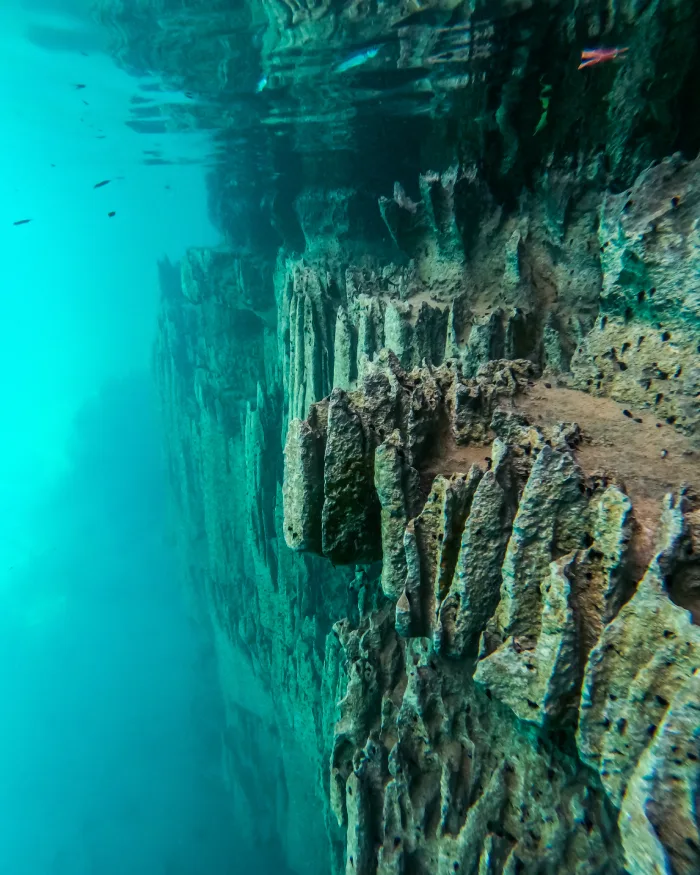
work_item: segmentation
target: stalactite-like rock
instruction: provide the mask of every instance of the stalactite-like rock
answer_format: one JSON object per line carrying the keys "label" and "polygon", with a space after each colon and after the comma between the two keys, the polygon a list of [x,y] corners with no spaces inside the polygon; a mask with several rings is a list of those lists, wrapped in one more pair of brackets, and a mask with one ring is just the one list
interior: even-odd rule
{"label": "stalactite-like rock", "polygon": [[583,758],[600,772],[602,782],[615,805],[620,806],[630,776],[643,752],[651,742],[675,694],[700,666],[700,629],[693,625],[689,613],[673,603],[668,595],[674,575],[682,574],[688,560],[687,523],[683,509],[684,499],[667,500],[662,523],[662,543],[635,593],[612,622],[606,626],[590,657],[583,686],[578,734],[578,742]]}
{"label": "stalactite-like rock", "polygon": [[[671,591],[695,592],[697,530],[691,498],[668,499],[663,524],[666,541],[634,592],[640,537],[631,500],[609,476],[583,470],[576,458],[587,437],[576,425],[528,423],[527,405],[533,373],[528,362],[491,362],[470,382],[451,362],[439,370],[403,372],[394,357],[384,355],[371,366],[362,389],[351,394],[359,425],[365,415],[388,435],[376,450],[365,452],[381,509],[381,523],[375,523],[384,562],[377,592],[383,607],[362,614],[355,632],[346,627],[342,639],[348,663],[354,667],[336,733],[333,773],[338,817],[346,824],[355,869],[371,874],[400,872],[409,856],[421,872],[448,872],[493,858],[534,872],[544,859],[552,871],[618,872],[622,853],[636,872],[669,854],[685,862],[693,857],[663,818],[672,816],[655,789],[674,762],[670,741],[650,749],[665,714],[679,722],[673,739],[692,723],[685,689],[699,670],[695,629],[687,612],[670,600]],[[427,382],[436,404],[416,409],[443,424],[432,435],[438,446],[448,440],[466,455],[446,462],[420,503],[415,501],[417,479],[435,467],[434,455],[408,450],[418,389]],[[544,769],[546,793],[531,791],[536,769]],[[488,828],[500,822],[510,837],[504,844]],[[689,807],[687,828],[692,842],[698,826]],[[479,461],[448,471],[474,457],[471,448],[482,453]],[[671,717],[676,695],[681,697],[678,718]],[[501,750],[498,769],[485,765]],[[485,459],[488,435],[497,436]],[[518,822],[509,820],[513,809],[521,812]],[[379,845],[370,853],[370,835]],[[355,561],[365,559],[358,545]],[[646,652],[650,663],[639,671]],[[512,406],[524,397],[519,413]]]}
{"label": "stalactite-like rock", "polygon": [[284,502],[285,536],[286,543],[293,549],[320,552],[322,548],[321,532],[322,528],[320,523],[324,497],[323,490],[323,458],[325,450],[322,440],[316,430],[306,422],[299,420],[292,420],[288,429],[285,451],[285,470],[287,474],[284,481]]}
{"label": "stalactite-like rock", "polygon": [[403,587],[407,569],[406,556],[404,550],[404,531],[418,500],[419,491],[418,472],[407,463],[399,432],[395,430],[375,451],[374,484],[381,507],[381,538],[383,559],[382,574],[382,589],[389,598],[397,599]]}
{"label": "stalactite-like rock", "polygon": [[[498,602],[502,564],[511,528],[516,496],[512,488],[507,446],[498,438],[494,443],[491,468],[484,473],[477,469],[478,485],[462,530],[461,541],[453,576],[447,591],[441,591],[437,600],[439,607],[438,619],[434,634],[437,651],[448,656],[459,657],[473,652],[488,619],[492,616]],[[474,479],[473,468],[469,475]]]}
{"label": "stalactite-like rock", "polygon": [[672,866],[672,871],[689,874],[700,869],[700,834],[695,796],[700,776],[700,744],[698,729],[700,706],[700,673],[696,670],[676,694],[658,729],[638,763],[631,777],[621,807],[620,820],[626,867],[632,875],[666,873]]}
{"label": "stalactite-like rock", "polygon": [[566,693],[575,687],[579,667],[575,664],[578,654],[571,589],[569,577],[574,556],[556,563],[555,556],[565,557],[584,545],[586,502],[582,493],[585,489],[583,479],[567,449],[552,449],[546,444],[538,455],[521,497],[501,571],[502,581],[497,611],[486,626],[475,679],[490,689],[495,696],[509,705],[521,719],[543,722],[553,709],[566,706]]}
{"label": "stalactite-like rock", "polygon": [[334,390],[329,401],[323,473],[324,500],[322,510],[322,552],[335,563],[370,562],[381,557],[378,527],[380,516],[380,503],[374,488],[374,449],[369,435],[359,415],[352,407],[346,395],[340,390]]}
{"label": "stalactite-like rock", "polygon": [[285,393],[288,399],[290,417],[304,418],[312,403],[325,395],[330,390],[333,370],[332,350],[333,346],[325,298],[327,292],[326,281],[317,271],[303,263],[290,264],[283,279],[281,309],[284,316],[281,323],[281,336]]}

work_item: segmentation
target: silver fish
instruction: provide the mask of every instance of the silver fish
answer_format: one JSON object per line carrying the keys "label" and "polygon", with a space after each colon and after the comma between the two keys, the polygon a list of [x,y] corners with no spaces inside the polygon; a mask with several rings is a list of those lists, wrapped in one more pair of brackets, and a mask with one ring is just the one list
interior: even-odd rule
{"label": "silver fish", "polygon": [[335,73],[342,73],[354,68],[362,65],[377,55],[380,50],[381,46],[378,45],[369,47],[351,55],[335,67]]}

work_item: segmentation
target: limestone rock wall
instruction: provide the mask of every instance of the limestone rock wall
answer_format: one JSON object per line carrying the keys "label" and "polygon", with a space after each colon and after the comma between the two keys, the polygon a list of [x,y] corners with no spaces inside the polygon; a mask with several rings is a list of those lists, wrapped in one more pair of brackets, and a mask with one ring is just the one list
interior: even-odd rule
{"label": "limestone rock wall", "polygon": [[[575,456],[583,435],[575,424],[539,427],[509,407],[514,395],[527,394],[534,368],[526,361],[482,366],[475,381],[466,379],[455,367],[404,372],[390,352],[371,365],[361,390],[348,394],[337,390],[313,408],[302,440],[290,429],[285,464],[306,474],[288,487],[286,507],[298,508],[299,494],[313,489],[316,499],[304,506],[322,537],[312,544],[299,541],[287,526],[287,540],[292,549],[314,549],[339,562],[364,563],[372,550],[384,554],[381,574],[366,579],[364,607],[357,627],[344,619],[333,626],[349,668],[333,748],[331,802],[339,823],[347,828],[347,873],[483,871],[558,872],[693,872],[700,864],[699,826],[694,800],[700,722],[689,697],[700,665],[700,632],[678,599],[676,579],[687,592],[698,587],[698,502],[687,490],[665,497],[652,556],[639,582],[632,559],[642,535],[632,502],[621,487],[600,472],[584,472]],[[455,469],[470,456],[446,461],[416,514],[421,476],[439,439],[429,426],[443,424],[458,447],[484,446],[474,424],[496,435],[488,457]],[[313,467],[302,462],[309,435],[325,455]],[[367,472],[347,478],[335,461],[339,439],[353,470]],[[469,396],[470,417],[462,417],[462,397]]]}
{"label": "limestone rock wall", "polygon": [[[190,251],[178,270],[163,264],[163,298],[155,356],[182,559],[198,609],[214,631],[227,714],[221,758],[232,792],[232,821],[279,860],[276,871],[302,875],[408,873],[694,873],[700,869],[697,811],[700,527],[697,464],[700,429],[698,255],[700,179],[697,91],[699,8],[694,2],[549,2],[458,3],[399,4],[98,0],[98,14],[115,36],[114,54],[126,68],[156,70],[188,99],[161,106],[163,130],[217,130],[217,167],[210,175],[210,213],[222,232],[221,248]],[[582,41],[628,46],[625,62],[577,71]],[[338,73],[338,63],[367,46],[377,49],[358,72]],[[407,117],[386,112],[396,91],[421,99]]]}
{"label": "limestone rock wall", "polygon": [[[472,171],[452,169],[441,177],[428,173],[432,188],[422,185],[424,200],[406,205],[404,196],[396,193],[392,205],[410,215],[410,228],[391,218],[383,198],[378,206],[396,244],[409,259],[390,261],[369,256],[343,269],[343,258],[317,251],[281,264],[281,313],[287,390],[292,398],[291,415],[301,418],[311,402],[329,393],[332,386],[351,390],[363,376],[366,362],[384,347],[394,350],[404,368],[456,358],[470,377],[487,360],[526,357],[575,388],[629,402],[653,412],[658,418],[691,434],[700,421],[697,380],[699,302],[697,298],[695,236],[700,215],[700,163],[673,156],[639,175],[632,188],[617,195],[580,191],[576,177],[559,177],[559,193],[567,200],[570,219],[553,235],[541,193],[524,197],[518,210],[505,214],[483,183],[476,183]],[[477,190],[480,212],[473,237],[455,231],[459,209],[444,191],[445,176],[453,192],[456,177]],[[441,191],[440,212],[432,205],[435,186]]]}
{"label": "limestone rock wall", "polygon": [[643,172],[629,191],[605,198],[600,209],[599,237],[603,277],[600,318],[574,354],[572,368],[577,384],[596,394],[604,393],[653,410],[657,417],[692,432],[697,428],[700,405],[700,374],[698,367],[698,336],[700,332],[700,293],[697,286],[699,197],[697,180],[698,160],[688,165],[675,156]]}
{"label": "limestone rock wall", "polygon": [[[408,233],[380,201],[376,211],[390,227],[394,255],[362,254],[346,242],[352,227],[324,222],[326,245],[279,251],[277,259],[229,250],[192,250],[164,296],[156,358],[185,562],[217,641],[228,724],[221,746],[235,801],[233,817],[300,872],[645,872],[693,871],[700,845],[692,800],[697,739],[692,700],[697,655],[698,527],[695,467],[699,407],[691,376],[698,367],[693,249],[699,165],[674,157],[645,173],[622,195],[580,191],[556,241],[537,191],[508,213],[469,171],[429,174]],[[466,196],[476,184],[483,212],[472,238],[458,230],[455,187]],[[623,461],[638,440],[644,465],[669,465],[657,484]],[[616,439],[596,432],[597,403],[614,414],[624,432]],[[317,189],[295,206],[305,228],[322,207]],[[574,409],[569,419],[550,415],[538,399],[550,392]],[[660,375],[626,344],[643,335]],[[635,428],[655,430],[657,443],[637,438]],[[341,215],[351,215],[354,193],[349,190]],[[410,209],[395,190],[396,210]]]}
{"label": "limestone rock wall", "polygon": [[[294,872],[328,873],[332,846],[324,827],[326,756],[324,749],[324,709],[333,711],[336,690],[324,662],[330,614],[347,611],[349,572],[331,573],[312,560],[298,559],[279,547],[281,481],[281,378],[275,324],[266,321],[275,301],[271,268],[247,263],[229,252],[192,251],[181,265],[181,291],[163,298],[155,363],[163,409],[184,566],[215,636],[228,724],[222,738],[223,763],[233,794],[232,822],[265,848],[264,858],[275,851]],[[324,685],[328,686],[328,702],[321,694]]]}
{"label": "limestone rock wall", "polygon": [[[699,351],[684,339],[698,337],[691,230],[679,232],[663,217],[657,227],[609,229],[614,207],[676,218],[682,204],[692,211],[693,195],[682,183],[697,167],[674,157],[643,174],[628,193],[599,198],[598,245],[585,247],[601,311],[586,331],[580,318],[581,342],[566,368],[562,324],[576,325],[573,292],[552,296],[549,314],[535,306],[538,283],[534,269],[519,286],[521,307],[496,308],[466,331],[448,333],[478,296],[465,278],[483,266],[462,249],[445,286],[434,280],[441,261],[433,222],[409,229],[414,259],[386,290],[354,298],[359,281],[349,273],[334,340],[336,388],[301,421],[290,421],[285,448],[285,538],[290,548],[365,568],[359,626],[343,619],[334,626],[349,673],[331,761],[331,806],[347,832],[347,872],[515,871],[692,872],[698,865],[698,826],[693,799],[698,726],[683,703],[699,666],[694,594],[698,585],[697,474],[678,471],[675,494],[656,493],[656,522],[649,526],[647,498],[635,510],[624,479],[614,475],[614,451],[588,466],[586,421],[537,424],[542,415],[529,414],[527,397],[543,372],[559,386],[614,398],[621,421],[640,422],[650,411],[658,428],[686,432],[685,458],[697,453],[697,396],[691,384],[655,375],[669,384],[666,402],[691,418],[663,414],[662,399],[648,397],[646,356],[630,354],[610,376],[591,385],[586,374],[601,334],[608,331],[622,354],[627,331],[649,331],[653,352],[677,333],[675,370],[696,369]],[[413,298],[446,336],[444,346],[424,342],[408,306]],[[490,300],[511,292],[512,234],[495,236],[505,266]],[[530,234],[517,236],[517,249],[542,272],[537,236],[547,232],[529,215]],[[656,734],[678,707],[686,716],[671,745]],[[527,359],[498,361],[519,333]],[[651,270],[661,296],[649,306],[640,286],[648,283]],[[563,228],[580,247],[582,218]],[[672,801],[663,802],[665,780],[679,786]],[[672,246],[683,255],[683,269],[673,269]],[[667,457],[666,450],[646,457],[652,467]],[[377,271],[362,276],[366,284],[381,282]],[[623,270],[636,264],[637,287]],[[420,275],[422,258],[434,273]]]}

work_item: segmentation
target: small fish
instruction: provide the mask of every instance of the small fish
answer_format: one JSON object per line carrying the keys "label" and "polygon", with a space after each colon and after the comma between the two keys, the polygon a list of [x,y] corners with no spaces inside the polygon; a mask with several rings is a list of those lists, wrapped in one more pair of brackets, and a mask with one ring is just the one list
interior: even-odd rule
{"label": "small fish", "polygon": [[13,225],[16,226],[23,225],[31,222],[33,220],[31,219],[24,219],[13,222]]}
{"label": "small fish", "polygon": [[376,57],[380,50],[381,46],[372,46],[351,55],[335,67],[335,73],[342,73],[362,65],[372,58]]}
{"label": "small fish", "polygon": [[104,186],[108,184],[111,180],[107,179],[99,182],[93,186],[96,189]]}
{"label": "small fish", "polygon": [[86,86],[85,84],[79,83],[77,84],[74,85],[74,86],[76,90],[84,89]]}
{"label": "small fish", "polygon": [[268,80],[267,76],[263,76],[258,82],[256,88],[256,93],[261,93],[268,84]]}
{"label": "small fish", "polygon": [[111,211],[107,214],[110,219],[116,215],[116,211]]}
{"label": "small fish", "polygon": [[613,48],[600,48],[583,50],[581,56],[581,62],[578,68],[580,70],[597,64],[615,59],[628,51],[628,47],[615,47]]}

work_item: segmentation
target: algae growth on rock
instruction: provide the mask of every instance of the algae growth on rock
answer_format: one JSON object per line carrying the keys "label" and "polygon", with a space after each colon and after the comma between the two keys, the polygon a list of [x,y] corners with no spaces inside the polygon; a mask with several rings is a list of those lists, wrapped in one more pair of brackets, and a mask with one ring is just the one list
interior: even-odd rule
{"label": "algae growth on rock", "polygon": [[[182,2],[99,0],[99,15],[115,33],[114,53],[129,69],[149,68],[197,99],[168,111],[172,129],[215,129],[216,161],[209,177],[211,213],[224,238],[219,249],[191,251],[181,265],[162,264],[163,296],[155,355],[183,560],[215,638],[228,724],[221,743],[237,820],[256,840],[277,845],[290,871],[304,875],[413,873],[691,873],[700,871],[697,789],[700,778],[700,501],[700,100],[700,8],[693,0],[388,3]],[[619,59],[578,70],[582,50],[594,46],[626,46]]]}

